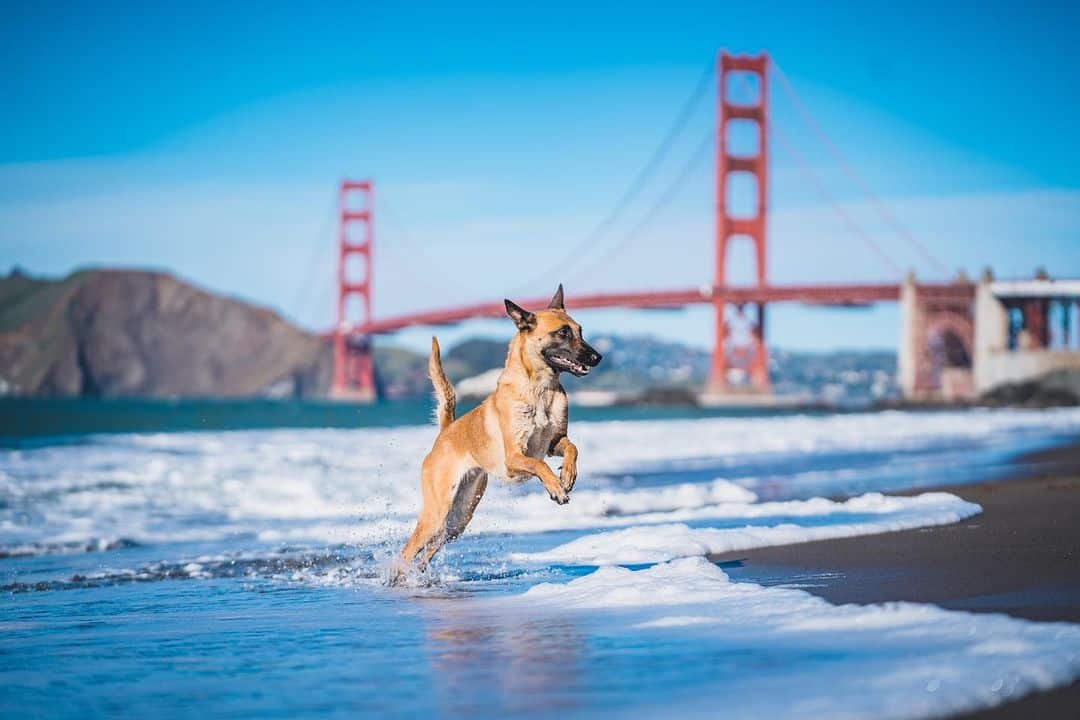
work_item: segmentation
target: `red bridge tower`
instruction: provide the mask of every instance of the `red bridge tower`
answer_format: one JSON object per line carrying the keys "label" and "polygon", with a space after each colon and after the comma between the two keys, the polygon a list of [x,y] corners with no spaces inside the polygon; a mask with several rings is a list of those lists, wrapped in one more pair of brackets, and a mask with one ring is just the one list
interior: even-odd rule
{"label": "red bridge tower", "polygon": [[360,334],[357,329],[368,325],[372,319],[371,284],[373,273],[373,186],[371,181],[355,181],[343,180],[339,192],[339,259],[337,277],[338,290],[337,321],[333,335],[333,368],[330,392],[333,398],[367,402],[375,401],[376,397],[373,352],[370,336]]}
{"label": "red bridge tower", "polygon": [[[728,380],[728,369],[741,368],[747,373],[750,388],[765,393],[770,389],[767,352],[764,340],[765,324],[765,304],[755,303],[755,316],[750,323],[749,340],[732,337],[729,331],[728,318],[726,259],[729,243],[734,239],[747,240],[753,243],[756,267],[755,282],[758,287],[766,287],[766,249],[768,117],[767,54],[755,56],[735,56],[722,51],[718,60],[718,98],[716,201],[716,263],[714,284],[715,340],[711,365],[709,387],[712,392],[725,392],[731,389]],[[731,209],[731,179],[738,174],[750,174],[756,193],[754,212],[749,215],[733,215]],[[756,125],[756,154],[733,154],[729,134],[733,120]],[[757,78],[757,103],[733,104],[728,95],[732,73],[744,73]],[[735,306],[735,317],[744,317],[745,305]]]}

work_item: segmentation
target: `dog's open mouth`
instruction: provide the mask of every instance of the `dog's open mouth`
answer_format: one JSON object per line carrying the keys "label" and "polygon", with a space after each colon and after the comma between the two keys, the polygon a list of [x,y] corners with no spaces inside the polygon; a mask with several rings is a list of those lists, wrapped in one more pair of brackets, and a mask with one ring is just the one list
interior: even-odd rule
{"label": "dog's open mouth", "polygon": [[549,366],[558,371],[566,371],[571,373],[576,376],[581,377],[587,375],[591,368],[583,363],[560,353],[553,352],[544,354]]}

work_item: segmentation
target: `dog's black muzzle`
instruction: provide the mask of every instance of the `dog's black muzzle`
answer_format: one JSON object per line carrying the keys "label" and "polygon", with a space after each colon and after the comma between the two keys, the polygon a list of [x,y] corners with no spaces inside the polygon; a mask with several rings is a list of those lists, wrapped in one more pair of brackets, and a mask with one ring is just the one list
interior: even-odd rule
{"label": "dog's black muzzle", "polygon": [[550,367],[559,372],[569,372],[578,377],[586,376],[592,367],[596,366],[603,357],[586,343],[582,342],[580,347],[575,350],[564,347],[552,348],[544,351],[545,358]]}
{"label": "dog's black muzzle", "polygon": [[579,354],[579,360],[586,365],[590,367],[596,367],[602,359],[602,355],[589,345],[586,343],[582,343],[582,350]]}

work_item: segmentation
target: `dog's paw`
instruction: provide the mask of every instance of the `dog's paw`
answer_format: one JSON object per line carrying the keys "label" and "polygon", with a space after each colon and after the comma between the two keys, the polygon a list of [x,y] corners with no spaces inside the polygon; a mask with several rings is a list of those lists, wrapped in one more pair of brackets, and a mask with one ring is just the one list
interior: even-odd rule
{"label": "dog's paw", "polygon": [[560,505],[564,505],[568,503],[570,499],[569,496],[566,492],[561,492],[557,493],[549,493],[550,498],[555,502]]}
{"label": "dog's paw", "polygon": [[577,476],[577,472],[576,465],[572,464],[564,464],[560,472],[560,483],[564,491],[568,493],[572,490],[575,484]]}

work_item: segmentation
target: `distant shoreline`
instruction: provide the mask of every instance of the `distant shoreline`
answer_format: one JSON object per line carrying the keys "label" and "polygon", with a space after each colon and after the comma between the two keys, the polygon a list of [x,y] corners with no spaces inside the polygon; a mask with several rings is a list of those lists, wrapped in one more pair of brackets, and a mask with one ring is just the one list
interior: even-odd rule
{"label": "distant shoreline", "polygon": [[[136,398],[0,397],[0,446],[105,433],[145,433],[281,429],[344,429],[422,425],[431,422],[432,403],[428,397],[386,401],[371,405],[342,403],[328,400],[277,400],[261,398]],[[928,412],[965,410],[965,406],[827,406],[816,404],[770,405],[742,405],[703,407],[686,404],[647,402],[591,406],[571,403],[571,413],[574,420],[673,420],[718,417],[748,417],[798,415],[823,415],[889,411]],[[476,400],[459,402],[459,413],[465,412],[476,404]]]}

